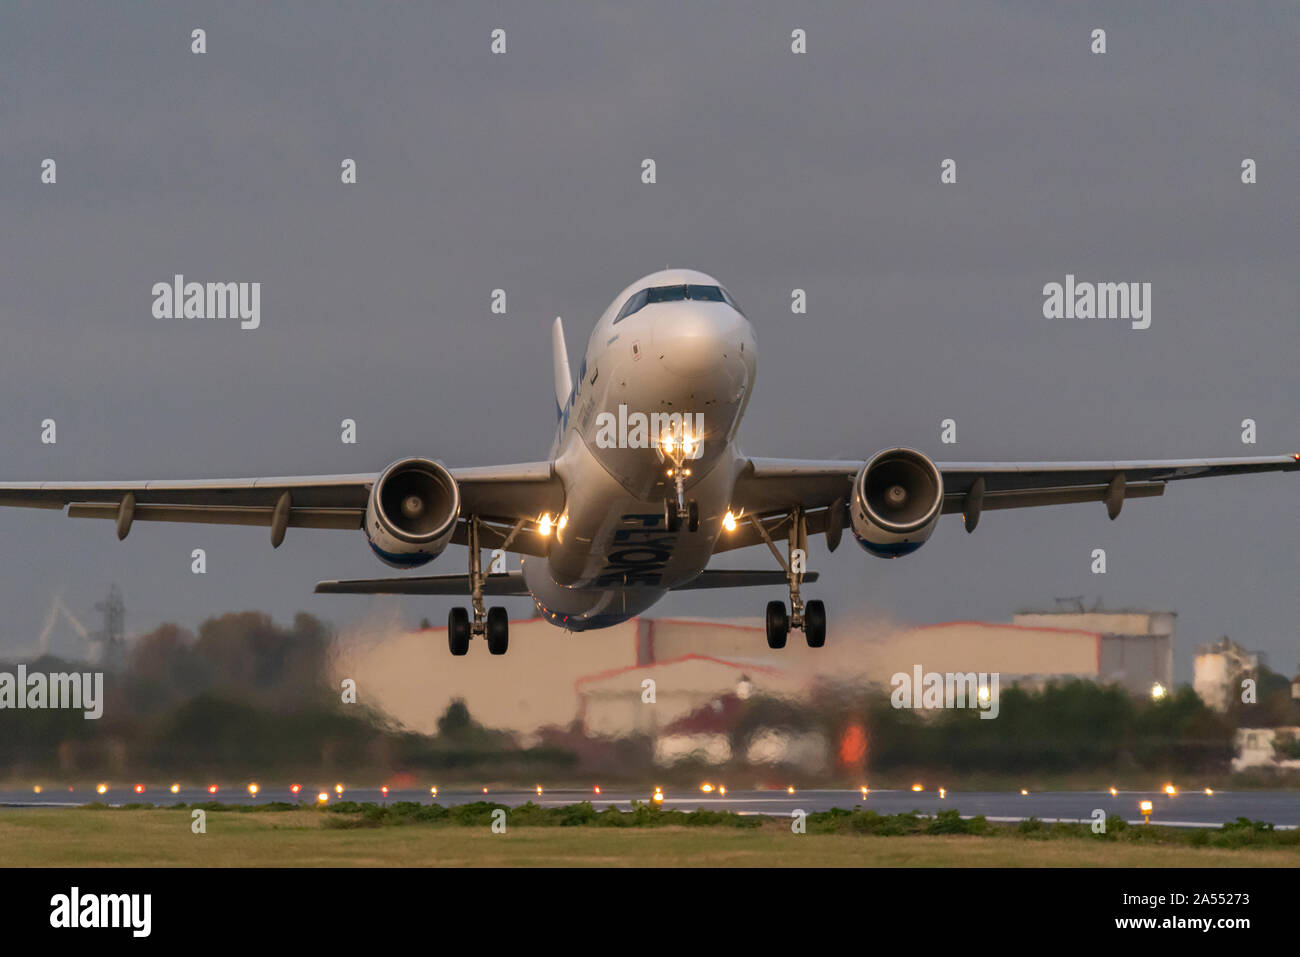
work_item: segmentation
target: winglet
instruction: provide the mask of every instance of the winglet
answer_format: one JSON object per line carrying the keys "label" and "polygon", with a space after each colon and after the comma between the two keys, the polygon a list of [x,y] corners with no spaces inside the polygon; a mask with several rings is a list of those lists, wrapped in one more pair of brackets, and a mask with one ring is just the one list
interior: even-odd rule
{"label": "winglet", "polygon": [[552,339],[556,402],[558,413],[562,418],[572,396],[572,379],[567,354],[561,317],[557,316],[552,329]]}

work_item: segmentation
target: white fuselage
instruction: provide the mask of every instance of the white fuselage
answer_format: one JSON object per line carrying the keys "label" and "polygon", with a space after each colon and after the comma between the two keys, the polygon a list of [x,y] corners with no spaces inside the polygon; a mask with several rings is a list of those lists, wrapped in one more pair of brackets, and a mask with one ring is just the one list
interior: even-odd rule
{"label": "white fuselage", "polygon": [[[743,461],[734,440],[757,373],[754,329],[729,298],[713,298],[721,284],[707,275],[689,270],[668,270],[645,277],[624,290],[601,317],[590,338],[571,399],[562,410],[552,458],[565,490],[564,522],[556,524],[548,557],[524,559],[523,574],[542,617],[570,630],[608,627],[647,610],[671,587],[694,578],[708,565]],[[677,496],[670,457],[652,429],[638,431],[639,422],[662,425],[674,413],[680,414],[698,445],[687,460],[684,495],[698,504],[699,530],[668,531],[664,502]],[[651,299],[624,316],[630,299],[647,289]]]}

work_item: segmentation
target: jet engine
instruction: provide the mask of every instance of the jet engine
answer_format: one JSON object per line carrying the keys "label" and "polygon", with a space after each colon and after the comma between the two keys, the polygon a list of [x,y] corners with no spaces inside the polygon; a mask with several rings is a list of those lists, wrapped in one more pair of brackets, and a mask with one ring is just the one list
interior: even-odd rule
{"label": "jet engine", "polygon": [[937,522],[943,503],[943,478],[935,463],[922,453],[906,448],[896,448],[876,453],[854,479],[850,514],[852,533],[863,548],[877,557],[895,558],[915,551],[929,538]]}
{"label": "jet engine", "polygon": [[451,473],[441,464],[425,458],[410,458],[394,462],[385,469],[372,486],[366,510],[364,530],[372,549],[381,560],[395,567],[413,567],[425,564],[438,556],[450,541],[456,526],[460,508],[459,488]]}

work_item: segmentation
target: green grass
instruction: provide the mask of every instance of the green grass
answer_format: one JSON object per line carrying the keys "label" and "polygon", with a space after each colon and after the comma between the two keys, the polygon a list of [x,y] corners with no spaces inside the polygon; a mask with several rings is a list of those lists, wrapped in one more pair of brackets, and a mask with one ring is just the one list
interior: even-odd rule
{"label": "green grass", "polygon": [[696,866],[1300,866],[1300,832],[1276,832],[1250,822],[1218,832],[1152,827],[1109,828],[1106,837],[1092,835],[1086,825],[992,825],[978,818],[965,822],[950,811],[937,818],[846,812],[808,815],[808,834],[792,834],[789,821],[709,812],[709,818],[648,807],[616,819],[580,805],[563,808],[516,808],[507,817],[507,832],[498,835],[489,828],[495,806],[485,802],[452,809],[422,805],[422,814],[400,806],[346,805],[328,809],[282,807],[258,811],[208,810],[205,834],[192,834],[190,808],[83,809],[29,809],[0,811],[0,866]]}

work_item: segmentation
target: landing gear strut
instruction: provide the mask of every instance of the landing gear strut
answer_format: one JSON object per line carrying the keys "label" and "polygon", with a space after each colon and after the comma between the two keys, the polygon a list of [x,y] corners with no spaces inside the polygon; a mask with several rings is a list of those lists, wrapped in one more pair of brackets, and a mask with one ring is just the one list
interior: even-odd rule
{"label": "landing gear strut", "polygon": [[673,487],[665,499],[665,527],[670,533],[680,531],[682,513],[686,514],[687,530],[693,533],[699,529],[700,519],[698,503],[693,499],[687,500],[685,490],[685,479],[692,472],[683,464],[698,452],[700,437],[687,434],[683,429],[675,433],[666,433],[661,437],[659,446],[661,457],[674,467],[667,470],[667,477],[672,479]]}
{"label": "landing gear strut", "polygon": [[471,592],[472,622],[469,612],[463,607],[455,607],[450,610],[448,618],[448,641],[451,654],[459,656],[467,655],[470,639],[475,636],[486,637],[489,651],[492,655],[504,655],[508,648],[509,619],[505,608],[498,606],[485,609],[483,599],[483,587],[486,577],[482,570],[479,537],[479,525],[477,516],[471,516],[468,521],[469,580]]}
{"label": "landing gear strut", "polygon": [[800,590],[804,574],[807,551],[806,515],[801,508],[796,508],[786,520],[790,522],[787,556],[783,557],[764,524],[754,515],[749,516],[750,521],[786,572],[789,594],[789,614],[783,601],[769,601],[766,611],[766,636],[769,647],[773,649],[784,648],[789,630],[802,630],[809,647],[818,648],[824,646],[826,635],[826,617],[824,603],[820,600],[803,601]]}

